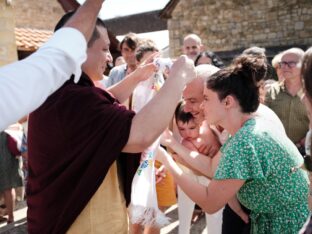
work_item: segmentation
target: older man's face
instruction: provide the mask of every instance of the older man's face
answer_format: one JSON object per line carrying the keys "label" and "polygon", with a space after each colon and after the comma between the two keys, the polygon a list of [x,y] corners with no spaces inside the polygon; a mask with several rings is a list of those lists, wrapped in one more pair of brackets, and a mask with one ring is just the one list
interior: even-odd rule
{"label": "older man's face", "polygon": [[201,51],[201,46],[200,42],[199,42],[193,38],[189,38],[185,40],[183,44],[183,50],[184,54],[188,56],[190,59],[195,60],[198,55]]}
{"label": "older man's face", "polygon": [[185,102],[184,112],[189,112],[192,114],[198,124],[204,120],[204,114],[202,109],[201,106],[202,103],[204,98],[203,94],[204,86],[204,82],[201,78],[197,78],[188,84],[183,92],[183,98]]}
{"label": "older man's face", "polygon": [[292,53],[288,53],[288,54],[283,55],[281,59],[280,66],[281,72],[283,77],[286,80],[300,79],[301,63],[300,57],[296,54]]}

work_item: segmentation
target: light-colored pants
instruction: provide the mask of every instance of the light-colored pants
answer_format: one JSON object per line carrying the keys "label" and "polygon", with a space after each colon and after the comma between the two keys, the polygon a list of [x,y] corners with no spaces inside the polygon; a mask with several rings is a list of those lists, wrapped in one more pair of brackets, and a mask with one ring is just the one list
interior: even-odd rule
{"label": "light-colored pants", "polygon": [[[191,223],[192,215],[194,210],[195,204],[180,188],[178,185],[178,203],[179,225],[179,234],[189,234],[190,232]],[[207,224],[205,230],[201,233],[217,234],[221,234],[222,230],[222,215],[223,209],[222,209],[217,212],[213,214],[209,214],[205,213],[206,221]],[[188,173],[193,179],[201,184],[206,185],[210,184],[209,183],[209,179],[203,176],[196,176],[198,175]]]}

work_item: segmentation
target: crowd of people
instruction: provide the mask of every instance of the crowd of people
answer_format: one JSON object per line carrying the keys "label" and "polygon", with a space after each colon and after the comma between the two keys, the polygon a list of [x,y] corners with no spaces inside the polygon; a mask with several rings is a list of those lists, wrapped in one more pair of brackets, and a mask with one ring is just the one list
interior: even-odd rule
{"label": "crowd of people", "polygon": [[[60,20],[51,39],[36,52],[27,58],[0,68],[0,166],[1,170],[0,189],[4,196],[5,213],[0,218],[8,223],[14,222],[15,188],[22,186],[26,176],[27,222],[28,233],[110,233],[153,234],[160,233],[161,226],[146,221],[131,223],[131,204],[133,200],[132,183],[138,171],[144,169],[142,154],[151,145],[160,141],[154,151],[156,159],[145,162],[156,167],[155,173],[150,177],[157,184],[149,187],[159,203],[155,209],[163,211],[170,206],[178,203],[179,233],[188,233],[196,215],[205,213],[207,233],[221,234],[240,233],[312,233],[309,198],[311,194],[309,171],[312,167],[311,161],[312,121],[312,48],[305,52],[299,48],[291,48],[280,52],[269,62],[264,48],[249,47],[227,64],[213,51],[206,50],[199,35],[191,34],[185,36],[180,57],[170,59],[165,66],[155,42],[132,33],[127,34],[120,43],[121,57],[113,58],[109,50],[110,42],[105,24],[97,16],[104,0],[87,0],[77,11],[65,14]],[[28,115],[28,126],[23,130],[18,120]],[[104,75],[108,64],[115,64],[108,75]],[[21,155],[27,168],[24,172],[20,166]],[[145,215],[158,219],[157,212]],[[274,75],[267,72],[270,66],[275,70]]]}

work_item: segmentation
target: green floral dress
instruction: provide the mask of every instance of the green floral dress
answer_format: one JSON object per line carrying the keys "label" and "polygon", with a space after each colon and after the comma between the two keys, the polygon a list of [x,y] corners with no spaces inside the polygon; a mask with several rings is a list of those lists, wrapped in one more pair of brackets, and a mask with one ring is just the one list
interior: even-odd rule
{"label": "green floral dress", "polygon": [[222,156],[214,178],[217,180],[228,179],[241,179],[246,181],[237,194],[239,201],[245,206],[251,210],[250,218],[251,222],[251,233],[264,234],[270,233],[275,234],[297,234],[309,216],[308,201],[308,178],[306,172],[299,168],[303,163],[302,157],[293,143],[285,135],[274,129],[274,126],[265,120],[256,118],[246,121],[243,127],[221,147]]}

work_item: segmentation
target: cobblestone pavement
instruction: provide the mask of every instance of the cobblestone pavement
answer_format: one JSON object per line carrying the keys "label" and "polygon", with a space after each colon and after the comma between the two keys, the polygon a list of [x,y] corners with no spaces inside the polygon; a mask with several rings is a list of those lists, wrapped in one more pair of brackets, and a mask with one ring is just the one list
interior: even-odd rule
{"label": "cobblestone pavement", "polygon": [[[6,225],[4,224],[6,223],[0,223],[0,233],[3,234],[27,234],[26,212],[26,205],[22,205],[22,208],[16,211],[15,212],[15,216],[17,221],[12,224]],[[166,211],[166,215],[171,218],[171,223],[165,227],[161,229],[161,234],[178,234],[178,227],[179,223],[178,219],[177,208],[176,206],[172,206]],[[192,225],[190,233],[193,234],[202,234],[205,228],[205,218],[203,215],[196,223]],[[105,234],[105,231],[103,231],[103,234]]]}

